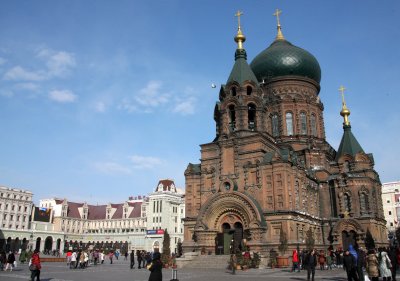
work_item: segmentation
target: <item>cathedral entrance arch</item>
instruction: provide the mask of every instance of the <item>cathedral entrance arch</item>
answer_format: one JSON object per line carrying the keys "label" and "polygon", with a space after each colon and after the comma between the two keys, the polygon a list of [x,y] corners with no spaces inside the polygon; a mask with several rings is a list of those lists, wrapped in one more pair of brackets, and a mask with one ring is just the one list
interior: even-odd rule
{"label": "cathedral entrance arch", "polygon": [[201,209],[194,228],[194,232],[199,247],[208,251],[215,251],[216,254],[229,254],[243,249],[243,244],[244,232],[249,233],[249,237],[253,243],[259,245],[266,240],[265,234],[267,229],[267,226],[260,207],[257,204],[255,200],[246,194],[234,191],[229,193],[217,194],[210,197]]}
{"label": "cathedral entrance arch", "polygon": [[342,241],[343,249],[346,250],[348,249],[350,245],[353,245],[355,248],[357,241],[357,234],[356,232],[352,230],[353,231],[342,231]]}
{"label": "cathedral entrance arch", "polygon": [[348,249],[349,245],[357,246],[357,241],[361,241],[364,239],[365,233],[362,227],[358,221],[349,217],[348,219],[342,219],[334,226],[332,234],[335,242],[337,242],[338,246],[342,246],[343,250]]}

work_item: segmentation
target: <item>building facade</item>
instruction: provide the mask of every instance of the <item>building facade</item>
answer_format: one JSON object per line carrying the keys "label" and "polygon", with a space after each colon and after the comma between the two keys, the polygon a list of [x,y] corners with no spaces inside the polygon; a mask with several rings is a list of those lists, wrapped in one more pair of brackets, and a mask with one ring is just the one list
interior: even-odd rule
{"label": "building facade", "polygon": [[346,248],[351,244],[363,245],[366,232],[370,230],[377,245],[387,244],[387,233],[381,198],[381,185],[378,174],[374,169],[374,160],[372,154],[365,153],[352,133],[349,118],[350,112],[342,96],[343,136],[339,147],[336,151],[326,140],[323,114],[324,106],[319,96],[320,88],[321,70],[318,62],[312,54],[290,43],[284,38],[278,19],[278,32],[274,41],[248,64],[246,52],[243,45],[245,38],[239,26],[235,39],[237,46],[234,65],[226,83],[221,86],[214,112],[216,135],[212,142],[201,145],[201,158],[199,164],[189,164],[185,172],[186,188],[186,208],[184,250],[203,249],[217,253],[226,253],[248,246],[253,250],[265,253],[278,248],[280,233],[284,232],[287,236],[289,249],[304,247],[313,239],[316,248],[341,247]]}
{"label": "building facade", "polygon": [[146,247],[153,249],[162,247],[163,237],[164,232],[159,230],[167,230],[170,237],[170,246],[171,252],[178,253],[178,243],[182,243],[183,239],[183,219],[185,216],[185,204],[183,192],[177,188],[172,180],[168,179],[164,179],[160,180],[154,192],[149,194],[148,199],[145,204],[147,212],[147,243],[151,243]]}
{"label": "building facade", "polygon": [[[170,235],[170,248],[172,252],[177,252],[177,244],[183,240],[183,230],[182,219],[184,215],[184,194],[176,188],[173,180],[160,180],[154,191],[148,196],[141,196],[131,197],[123,203],[99,205],[93,205],[86,202],[72,202],[66,199],[53,198],[40,200],[38,208],[33,206],[31,192],[2,188],[0,207],[1,222],[7,227],[0,229],[0,249],[4,249],[16,251],[20,249],[38,249],[49,252],[56,251],[64,251],[74,248],[95,248],[109,250],[119,250],[123,252],[133,250],[141,250],[152,251],[161,249],[163,245],[163,235],[166,229]],[[25,215],[27,219],[26,224],[24,220]]]}
{"label": "building facade", "polygon": [[0,249],[4,249],[8,250],[19,247],[27,247],[30,239],[30,235],[27,231],[31,228],[31,215],[33,204],[32,200],[33,196],[32,192],[19,189],[0,186]]}
{"label": "building facade", "polygon": [[389,237],[394,239],[394,233],[398,225],[400,217],[400,181],[394,182],[382,183],[382,195],[383,209],[386,222],[386,226],[389,232]]}

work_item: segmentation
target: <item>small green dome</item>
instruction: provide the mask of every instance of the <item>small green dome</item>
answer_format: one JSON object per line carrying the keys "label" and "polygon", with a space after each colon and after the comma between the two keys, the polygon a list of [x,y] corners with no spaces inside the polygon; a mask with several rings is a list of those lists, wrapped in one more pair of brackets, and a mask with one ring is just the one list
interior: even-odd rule
{"label": "small green dome", "polygon": [[276,77],[290,75],[306,77],[312,79],[319,84],[321,77],[321,71],[319,63],[314,56],[305,50],[296,46],[285,40],[275,40],[271,45],[254,58],[250,65],[259,82]]}

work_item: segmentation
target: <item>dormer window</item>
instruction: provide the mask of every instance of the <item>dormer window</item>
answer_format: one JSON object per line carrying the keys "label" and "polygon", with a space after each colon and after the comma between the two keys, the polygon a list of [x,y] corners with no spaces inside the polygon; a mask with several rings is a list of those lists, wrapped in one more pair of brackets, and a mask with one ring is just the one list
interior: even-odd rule
{"label": "dormer window", "polygon": [[247,86],[246,91],[247,89],[247,95],[251,95],[252,93],[253,88],[251,86]]}
{"label": "dormer window", "polygon": [[253,104],[249,104],[248,107],[248,129],[251,129],[249,130],[254,131],[256,126],[256,106]]}
{"label": "dormer window", "polygon": [[236,87],[232,87],[231,90],[231,94],[232,96],[236,96]]}
{"label": "dormer window", "polygon": [[235,131],[236,129],[236,122],[235,107],[234,105],[230,105],[228,109],[229,113],[229,124],[231,131]]}

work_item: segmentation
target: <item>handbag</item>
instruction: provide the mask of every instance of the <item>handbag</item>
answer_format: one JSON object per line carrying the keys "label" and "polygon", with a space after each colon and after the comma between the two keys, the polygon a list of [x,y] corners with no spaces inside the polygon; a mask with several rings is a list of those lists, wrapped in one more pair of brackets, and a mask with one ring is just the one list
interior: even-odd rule
{"label": "handbag", "polygon": [[30,266],[29,264],[29,270],[32,271],[36,270],[37,268],[35,264],[31,264]]}

